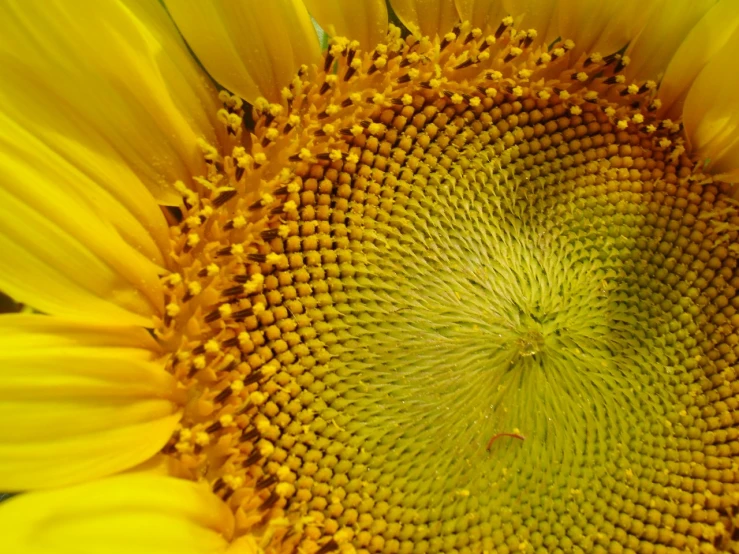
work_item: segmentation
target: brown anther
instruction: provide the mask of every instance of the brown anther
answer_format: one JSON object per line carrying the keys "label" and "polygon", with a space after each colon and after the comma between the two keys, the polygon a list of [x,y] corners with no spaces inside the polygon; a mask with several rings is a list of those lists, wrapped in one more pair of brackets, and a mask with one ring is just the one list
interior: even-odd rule
{"label": "brown anther", "polygon": [[278,229],[266,229],[260,233],[259,234],[260,237],[266,241],[271,241],[269,240],[275,239],[280,236],[280,230]]}
{"label": "brown anther", "polygon": [[250,253],[252,254],[248,254],[247,259],[258,263],[262,263],[266,262],[266,256],[265,254],[257,253]]}
{"label": "brown anther", "polygon": [[229,189],[231,190],[226,190],[220,193],[212,202],[213,207],[219,207],[223,205],[231,199],[237,195],[237,191],[234,189]]}
{"label": "brown anther", "polygon": [[234,277],[233,275],[233,280],[237,283],[244,283],[248,282],[249,278],[250,278],[249,275],[235,275]]}
{"label": "brown anther", "polygon": [[248,431],[245,431],[240,438],[240,442],[252,441],[260,437],[260,433],[259,432],[256,428],[253,428]]}
{"label": "brown anther", "polygon": [[330,90],[331,86],[328,82],[324,82],[319,91],[319,95],[323,95],[324,94],[329,90]]}
{"label": "brown anther", "polygon": [[248,375],[243,381],[245,386],[258,382],[263,376],[262,372],[259,370],[256,371]]}
{"label": "brown anther", "polygon": [[235,179],[237,182],[240,181],[243,176],[245,172],[245,168],[241,167],[242,166],[237,166],[235,170]]}
{"label": "brown anther", "polygon": [[610,65],[620,59],[620,54],[616,53],[614,53],[603,58],[603,62],[604,66],[606,66]]}
{"label": "brown anther", "polygon": [[220,477],[213,483],[212,488],[213,493],[218,493],[225,485],[225,483],[221,477]]}
{"label": "brown anther", "polygon": [[221,345],[222,348],[225,349],[238,346],[239,345],[239,341],[238,337],[232,337],[222,342]]}
{"label": "brown anther", "polygon": [[260,507],[260,511],[261,510],[265,511],[271,508],[279,501],[280,497],[273,491]]}
{"label": "brown anther", "polygon": [[204,345],[201,344],[192,350],[192,354],[197,355],[203,354],[205,352],[205,348]]}
{"label": "brown anther", "polygon": [[234,493],[236,491],[232,490],[234,489],[228,488],[222,497],[222,499],[224,502],[228,500]]}
{"label": "brown anther", "polygon": [[228,387],[227,387],[218,394],[213,400],[213,401],[217,403],[221,403],[227,399],[233,392],[233,391],[230,386]]}
{"label": "brown anther", "polygon": [[323,68],[324,72],[328,73],[334,61],[334,59],[333,55],[328,52],[326,52],[325,57],[324,66]]}
{"label": "brown anther", "polygon": [[255,449],[255,451],[248,457],[242,462],[242,467],[246,468],[258,462],[262,457],[259,451]]}
{"label": "brown anther", "polygon": [[397,79],[396,82],[400,84],[409,82],[411,79],[411,78],[409,74],[405,74]]}
{"label": "brown anther", "polygon": [[214,433],[222,429],[224,427],[223,426],[220,421],[216,421],[205,429],[205,432],[209,434]]}
{"label": "brown anther", "polygon": [[217,310],[216,310],[204,316],[204,322],[209,323],[215,322],[216,321],[221,318],[221,313]]}
{"label": "brown anther", "polygon": [[278,481],[274,475],[270,475],[265,478],[258,480],[255,485],[255,490],[262,490],[274,484]]}
{"label": "brown anther", "polygon": [[344,82],[348,81],[353,77],[356,72],[356,71],[353,67],[349,67],[345,73],[344,77],[343,78]]}
{"label": "brown anther", "polygon": [[233,360],[226,366],[219,371],[228,372],[233,371],[239,364],[238,360]]}
{"label": "brown anther", "polygon": [[240,310],[232,313],[230,317],[232,320],[237,321],[242,320],[254,314],[253,309],[249,308],[247,309]]}
{"label": "brown anther", "polygon": [[334,551],[338,550],[339,546],[337,542],[333,539],[331,539],[318,550],[315,554],[327,554]]}
{"label": "brown anther", "polygon": [[468,59],[453,68],[456,70],[463,69],[471,66],[476,63],[473,59],[469,58]]}
{"label": "brown anther", "polygon": [[228,256],[232,254],[232,248],[231,246],[227,246],[216,251],[216,256]]}
{"label": "brown anther", "polygon": [[496,30],[494,34],[496,40],[500,38],[509,26],[504,23],[505,22],[501,22],[499,26]]}
{"label": "brown anther", "polygon": [[235,286],[222,290],[221,295],[225,297],[234,296],[244,293],[243,286]]}
{"label": "brown anther", "polygon": [[348,97],[346,99],[342,101],[341,106],[342,107],[347,107],[352,105],[353,103],[352,99]]}

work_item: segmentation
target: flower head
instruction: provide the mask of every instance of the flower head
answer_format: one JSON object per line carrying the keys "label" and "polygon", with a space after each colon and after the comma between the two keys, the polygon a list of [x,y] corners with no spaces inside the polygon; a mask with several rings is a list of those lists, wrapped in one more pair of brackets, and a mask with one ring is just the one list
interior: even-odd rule
{"label": "flower head", "polygon": [[[0,288],[41,313],[2,316],[0,391],[8,427],[0,432],[0,489],[23,493],[0,506],[2,538],[18,552],[306,552],[723,552],[735,548],[739,493],[736,482],[739,334],[737,168],[735,70],[739,15],[734,1],[688,3],[666,16],[658,4],[543,1],[522,3],[391,0],[398,24],[391,24],[385,1],[164,2],[117,1],[94,3],[7,3],[0,18],[2,154],[0,242],[8,260],[0,270]],[[222,89],[217,92],[177,32]],[[323,50],[310,17],[322,27]]]}

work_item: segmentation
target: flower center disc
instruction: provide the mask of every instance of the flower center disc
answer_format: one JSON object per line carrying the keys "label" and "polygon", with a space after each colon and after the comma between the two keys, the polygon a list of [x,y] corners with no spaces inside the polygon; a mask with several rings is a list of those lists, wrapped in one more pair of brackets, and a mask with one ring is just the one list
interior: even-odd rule
{"label": "flower center disc", "polygon": [[530,42],[505,26],[492,38],[461,31],[436,42],[395,39],[363,57],[341,43],[327,55],[327,70],[338,59],[338,73],[320,74],[316,85],[298,78],[288,93],[289,112],[258,105],[255,150],[214,161],[211,182],[232,186],[185,194],[188,212],[172,234],[183,275],[167,281],[172,300],[160,335],[179,342],[170,368],[192,394],[182,426],[165,450],[180,475],[207,480],[235,511],[240,532],[256,534],[267,552],[330,552],[554,552],[681,552],[702,544],[717,548],[727,544],[736,497],[737,409],[737,235],[739,215],[725,185],[711,183],[684,154],[677,124],[650,120],[645,86],[614,89],[619,60],[594,57],[569,65],[566,80],[548,64],[566,58],[567,45],[523,54]]}

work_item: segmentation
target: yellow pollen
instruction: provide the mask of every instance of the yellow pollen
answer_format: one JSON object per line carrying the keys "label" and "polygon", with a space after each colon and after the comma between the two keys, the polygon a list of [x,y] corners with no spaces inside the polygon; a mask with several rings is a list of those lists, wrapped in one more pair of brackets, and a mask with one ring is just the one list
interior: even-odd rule
{"label": "yellow pollen", "polygon": [[196,233],[189,233],[187,236],[187,245],[191,247],[195,247],[200,241],[200,236]]}

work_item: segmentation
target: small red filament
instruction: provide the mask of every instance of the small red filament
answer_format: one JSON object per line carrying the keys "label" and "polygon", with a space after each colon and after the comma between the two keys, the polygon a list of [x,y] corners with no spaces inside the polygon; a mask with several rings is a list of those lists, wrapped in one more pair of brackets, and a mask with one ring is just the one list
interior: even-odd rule
{"label": "small red filament", "polygon": [[525,437],[519,434],[511,433],[498,433],[491,438],[488,442],[486,450],[489,451],[494,441],[495,441],[499,438],[503,437],[507,437],[516,438],[521,440],[525,440]]}

